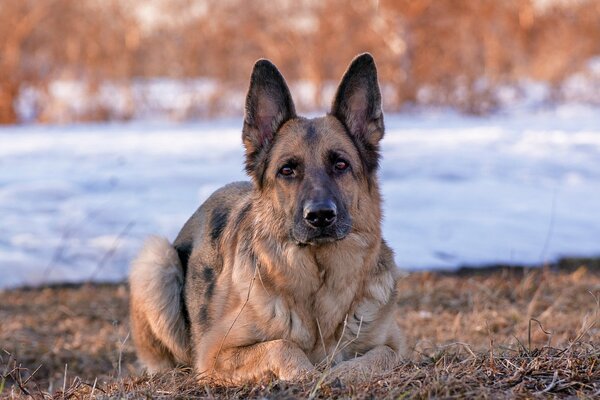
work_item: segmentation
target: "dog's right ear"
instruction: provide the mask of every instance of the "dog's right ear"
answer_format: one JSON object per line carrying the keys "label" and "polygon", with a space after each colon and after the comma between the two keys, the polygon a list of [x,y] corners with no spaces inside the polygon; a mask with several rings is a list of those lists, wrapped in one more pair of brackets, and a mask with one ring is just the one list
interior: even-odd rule
{"label": "dog's right ear", "polygon": [[264,170],[264,160],[272,144],[275,134],[283,124],[290,119],[296,117],[295,107],[288,87],[283,77],[274,64],[262,58],[255,63],[250,80],[250,85],[246,99],[244,124],[242,137],[246,152],[246,171],[260,184]]}

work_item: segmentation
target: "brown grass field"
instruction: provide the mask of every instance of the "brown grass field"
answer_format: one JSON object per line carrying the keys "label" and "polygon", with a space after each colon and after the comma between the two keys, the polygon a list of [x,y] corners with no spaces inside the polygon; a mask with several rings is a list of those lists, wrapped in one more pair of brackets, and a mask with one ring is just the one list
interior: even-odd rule
{"label": "brown grass field", "polygon": [[515,398],[560,397],[598,398],[600,392],[600,260],[570,260],[540,269],[500,268],[452,273],[411,273],[400,281],[398,318],[409,339],[412,357],[384,376],[376,376],[367,384],[321,379],[293,384],[279,381],[266,381],[259,384],[233,387],[225,387],[199,382],[188,369],[178,369],[156,376],[143,375],[136,368],[134,351],[129,334],[128,309],[128,290],[126,284],[104,285],[90,284],[0,291],[0,398],[15,398],[245,398]]}

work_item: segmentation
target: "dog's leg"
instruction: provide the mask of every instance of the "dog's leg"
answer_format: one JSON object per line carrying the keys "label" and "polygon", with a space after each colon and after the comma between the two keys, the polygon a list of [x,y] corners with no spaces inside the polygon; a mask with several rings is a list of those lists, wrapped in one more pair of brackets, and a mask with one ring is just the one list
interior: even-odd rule
{"label": "dog's leg", "polygon": [[349,360],[343,362],[334,367],[328,375],[328,379],[331,380],[338,378],[343,381],[360,382],[364,382],[369,380],[374,376],[390,371],[398,365],[401,359],[398,353],[388,346],[384,345],[379,345],[370,350],[362,356]]}
{"label": "dog's leg", "polygon": [[287,340],[280,339],[259,343],[251,346],[223,349],[220,353],[213,370],[211,366],[206,372],[208,376],[221,380],[236,383],[252,380],[258,380],[273,375],[282,380],[293,381],[307,377],[314,371],[314,367],[304,352],[295,344]]}

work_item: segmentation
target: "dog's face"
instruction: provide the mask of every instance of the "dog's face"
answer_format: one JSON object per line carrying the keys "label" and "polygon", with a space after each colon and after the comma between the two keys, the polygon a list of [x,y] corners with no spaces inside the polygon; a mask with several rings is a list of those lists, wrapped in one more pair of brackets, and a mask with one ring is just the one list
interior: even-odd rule
{"label": "dog's face", "polygon": [[350,232],[352,221],[349,211],[353,209],[364,173],[362,164],[357,150],[340,122],[331,116],[312,120],[292,119],[279,130],[277,139],[273,145],[263,180],[264,186],[269,188],[272,200],[279,210],[284,212],[290,224],[289,230],[292,237],[297,243],[312,244],[342,239]]}
{"label": "dog's face", "polygon": [[254,68],[247,98],[243,138],[246,149],[246,168],[260,191],[263,198],[267,198],[275,215],[285,225],[291,240],[302,245],[315,245],[343,239],[352,229],[353,214],[359,212],[360,193],[370,190],[368,181],[376,171],[378,162],[378,143],[383,135],[383,119],[375,65],[371,56],[367,54],[355,58],[340,83],[330,114],[324,117],[309,119],[296,116],[292,99],[284,79],[274,65],[264,60],[258,61]]}

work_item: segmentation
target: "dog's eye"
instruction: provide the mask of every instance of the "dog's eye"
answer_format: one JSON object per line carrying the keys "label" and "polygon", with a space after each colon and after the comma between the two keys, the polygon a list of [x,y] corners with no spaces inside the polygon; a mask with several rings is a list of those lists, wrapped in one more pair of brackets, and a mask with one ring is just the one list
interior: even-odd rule
{"label": "dog's eye", "polygon": [[346,161],[342,159],[337,159],[334,165],[334,166],[337,171],[342,171],[346,170],[349,166],[349,163]]}
{"label": "dog's eye", "polygon": [[279,174],[286,177],[290,177],[294,175],[294,169],[289,165],[285,165],[279,170]]}

